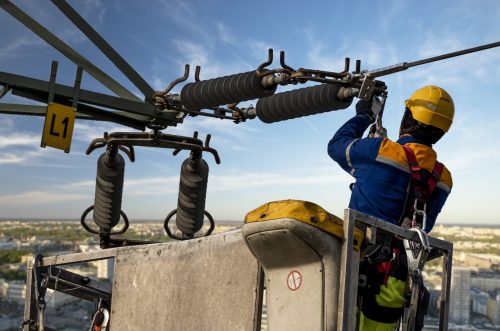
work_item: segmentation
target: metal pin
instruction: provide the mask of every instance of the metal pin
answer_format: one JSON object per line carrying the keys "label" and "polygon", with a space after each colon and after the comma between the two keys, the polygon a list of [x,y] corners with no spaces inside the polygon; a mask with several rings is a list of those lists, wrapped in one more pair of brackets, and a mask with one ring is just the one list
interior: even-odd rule
{"label": "metal pin", "polygon": [[48,102],[49,104],[53,102],[54,98],[55,90],[55,84],[57,73],[58,65],[58,61],[54,61],[56,60],[52,61],[50,78],[49,85],[49,91]]}
{"label": "metal pin", "polygon": [[350,58],[348,57],[345,58],[344,72],[347,73],[349,72],[350,62]]}
{"label": "metal pin", "polygon": [[77,109],[81,82],[83,74],[83,67],[79,66],[78,66],[76,75],[73,93],[73,97],[72,108]]}
{"label": "metal pin", "polygon": [[200,72],[201,68],[198,64],[198,66],[196,66],[195,71],[195,81],[198,82],[200,81]]}

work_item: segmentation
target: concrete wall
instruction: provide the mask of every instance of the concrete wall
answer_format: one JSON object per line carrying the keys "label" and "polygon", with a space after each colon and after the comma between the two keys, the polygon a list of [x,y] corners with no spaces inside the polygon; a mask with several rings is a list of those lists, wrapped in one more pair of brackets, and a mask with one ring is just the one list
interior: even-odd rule
{"label": "concrete wall", "polygon": [[260,268],[257,261],[247,248],[239,230],[218,235],[186,241],[149,245],[118,253],[115,259],[115,274],[113,280],[113,297],[111,311],[111,330],[119,330],[255,330],[260,324],[260,310],[255,308],[261,304],[261,291],[259,286]]}

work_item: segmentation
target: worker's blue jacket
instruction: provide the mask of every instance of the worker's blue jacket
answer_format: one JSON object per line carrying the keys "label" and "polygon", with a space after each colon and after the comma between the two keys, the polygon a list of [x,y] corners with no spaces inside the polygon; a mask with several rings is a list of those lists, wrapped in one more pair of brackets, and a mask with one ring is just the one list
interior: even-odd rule
{"label": "worker's blue jacket", "polygon": [[[405,151],[401,145],[407,145],[412,149],[421,168],[432,172],[437,158],[436,153],[431,146],[423,143],[411,136],[403,136],[396,143],[386,138],[360,138],[371,123],[368,115],[357,115],[344,124],[336,133],[328,145],[328,153],[341,167],[355,178],[356,182],[353,188],[349,207],[395,224],[399,224],[405,209],[406,200],[409,194],[409,188],[411,173]],[[425,231],[430,231],[450,192],[452,185],[452,179],[449,171],[445,166],[435,192],[427,203],[427,218]]]}

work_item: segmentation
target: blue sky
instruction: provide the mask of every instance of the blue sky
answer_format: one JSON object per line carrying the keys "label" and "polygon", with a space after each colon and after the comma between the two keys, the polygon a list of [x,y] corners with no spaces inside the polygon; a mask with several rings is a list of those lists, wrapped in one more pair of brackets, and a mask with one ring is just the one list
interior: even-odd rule
{"label": "blue sky", "polygon": [[[494,0],[478,1],[223,1],[184,1],[176,0],[124,1],[85,0],[70,2],[129,62],[156,89],[163,89],[169,82],[182,74],[184,63],[202,66],[201,75],[203,79],[251,70],[266,59],[268,47],[287,52],[287,62],[294,67],[306,67],[335,71],[342,71],[344,57],[362,60],[363,68],[370,69],[458,50],[500,40],[500,3]],[[340,217],[349,200],[348,184],[354,181],[327,156],[326,145],[336,130],[355,113],[353,106],[345,110],[271,124],[260,123],[258,119],[237,125],[231,122],[197,117],[187,118],[183,124],[165,132],[190,135],[197,129],[203,136],[212,133],[212,146],[218,149],[223,164],[217,166],[210,155],[205,156],[210,168],[206,208],[219,220],[241,220],[247,212],[268,201],[292,198],[314,201]],[[479,53],[410,69],[384,78],[389,88],[389,96],[384,118],[391,139],[396,139],[405,99],[416,89],[427,84],[441,85],[453,96],[456,107],[455,122],[447,135],[435,146],[440,159],[453,172],[454,188],[438,221],[444,223],[498,223],[500,196],[500,140],[496,131],[500,126],[499,98],[500,88],[500,47]],[[0,217],[78,218],[86,207],[93,203],[96,161],[101,151],[86,156],[84,152],[90,141],[106,131],[122,131],[128,128],[106,123],[77,120],[70,155],[54,149],[39,147],[43,118],[0,116]],[[123,210],[133,219],[161,219],[176,206],[180,165],[187,156],[186,151],[173,158],[169,150],[137,149],[137,161],[126,165]],[[48,80],[51,60],[59,60],[58,82],[72,85],[77,67],[4,12],[0,10],[0,70]],[[20,7],[131,90],[140,94],[89,41],[48,1],[13,1]],[[110,93],[90,76],[84,75],[83,88]],[[30,101],[7,95],[1,102],[29,103]]]}

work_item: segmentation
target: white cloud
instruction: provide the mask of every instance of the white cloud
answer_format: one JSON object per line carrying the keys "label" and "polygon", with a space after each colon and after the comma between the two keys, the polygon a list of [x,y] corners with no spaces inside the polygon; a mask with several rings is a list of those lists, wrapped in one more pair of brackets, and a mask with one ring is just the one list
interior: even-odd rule
{"label": "white cloud", "polygon": [[156,2],[160,5],[158,8],[160,14],[170,21],[174,22],[183,28],[193,32],[196,36],[201,38],[207,45],[213,46],[213,39],[208,28],[199,17],[192,5],[186,1],[176,0],[157,0]]}
{"label": "white cloud", "polygon": [[[179,182],[179,176],[173,176],[171,177],[156,177],[131,179],[126,177],[124,179],[124,196],[157,196],[163,194],[168,194],[177,193]],[[46,193],[49,195],[54,195],[54,192],[72,192],[73,195],[78,196],[84,196],[87,198],[93,198],[95,187],[95,180],[86,180],[63,184],[61,187],[57,185],[49,187]]]}
{"label": "white cloud", "polygon": [[104,131],[109,133],[114,132],[121,132],[126,131],[122,126],[118,126],[115,124],[110,124],[101,122],[83,123],[76,122],[74,127],[73,138],[76,140],[81,141],[88,144],[94,139],[103,137]]}
{"label": "white cloud", "polygon": [[46,44],[42,40],[37,37],[27,36],[20,36],[14,38],[9,44],[3,45],[0,49],[0,59],[15,57],[23,53],[23,50],[30,48],[34,46],[40,46]]}
{"label": "white cloud", "polygon": [[153,177],[149,178],[131,179],[126,179],[125,182],[126,187],[129,188],[135,189],[136,187],[156,185],[157,186],[170,185],[176,183],[178,183],[178,177],[174,176],[176,177]]}
{"label": "white cloud", "polygon": [[312,131],[319,136],[320,136],[320,132],[319,131],[316,127],[317,126],[314,126],[310,120],[306,118],[301,118]]}
{"label": "white cloud", "polygon": [[0,153],[0,165],[5,164],[24,163],[40,156],[44,152],[39,148],[40,144],[40,136],[26,133],[18,133],[8,130],[7,129],[4,134],[0,135],[0,150],[3,149]]}
{"label": "white cloud", "polygon": [[[198,131],[200,134],[199,138],[204,140],[206,134],[210,133],[216,138],[212,140],[212,146],[220,148],[221,144],[227,147],[235,149],[240,148],[242,143],[252,138],[252,136],[259,134],[260,130],[246,123],[236,124],[229,120],[223,120],[199,116],[195,118],[191,117],[185,117],[183,124],[174,127],[170,127],[164,132],[172,134],[187,136],[191,137],[194,131]],[[122,132],[126,131],[122,127],[111,124],[96,122],[76,123],[74,131],[74,140],[80,141],[88,145],[94,138],[102,138],[104,132]],[[2,141],[0,137],[0,148]]]}
{"label": "white cloud", "polygon": [[231,29],[221,22],[217,22],[216,21],[215,26],[217,30],[218,37],[224,42],[232,45],[236,45],[238,41],[236,37],[231,30]]}
{"label": "white cloud", "polygon": [[84,200],[88,199],[88,195],[82,194],[67,194],[55,193],[39,191],[31,191],[17,194],[5,195],[0,195],[0,205],[6,205],[10,207],[15,206],[25,206],[27,201],[29,201],[31,205],[40,205],[49,203],[62,202],[72,201],[79,200]]}
{"label": "white cloud", "polygon": [[104,5],[101,0],[79,0],[79,6],[81,6],[81,15],[88,19],[96,20],[100,24],[104,23],[104,17],[107,11],[107,9]]}
{"label": "white cloud", "polygon": [[223,76],[240,72],[245,70],[245,66],[239,63],[227,61],[224,62],[216,59],[213,48],[211,45],[201,42],[196,42],[174,39],[173,42],[180,56],[175,62],[181,67],[187,63],[192,65],[193,70],[196,65],[201,66],[200,76],[202,80]]}
{"label": "white cloud", "polygon": [[[37,135],[7,131],[7,133],[0,135],[0,165],[13,164],[18,164],[31,166],[52,167],[65,167],[57,162],[58,158],[65,157],[62,151],[52,148],[40,148],[40,141],[41,137]],[[45,159],[52,160],[49,162],[45,162]]]}
{"label": "white cloud", "polygon": [[0,153],[0,165],[2,164],[6,164],[19,163],[24,161],[25,159],[25,158],[17,154],[11,153]]}
{"label": "white cloud", "polygon": [[[74,45],[87,41],[87,37],[80,31],[54,6],[48,6],[42,2],[34,1],[32,2],[25,2],[21,8],[24,11],[42,25],[67,43]],[[17,36],[11,34],[12,40],[10,44],[3,45],[0,51],[0,58],[19,56],[21,54],[31,54],[25,49],[31,49],[35,46],[49,47],[49,45],[39,37],[31,32],[25,30]],[[74,8],[85,18],[90,21],[92,26],[96,29],[103,24],[107,9],[104,5],[101,0],[81,0]],[[20,26],[23,25],[19,22],[15,22]]]}
{"label": "white cloud", "polygon": [[1,115],[0,120],[0,132],[10,130],[14,125],[14,120],[11,118]]}
{"label": "white cloud", "polygon": [[208,47],[203,46],[199,43],[189,41],[174,39],[173,42],[178,51],[182,54],[183,58],[180,61],[191,64],[194,66],[197,65],[203,66],[209,64],[209,54]]}
{"label": "white cloud", "polygon": [[393,54],[395,49],[386,45],[381,45],[369,40],[343,40],[339,41],[334,50],[329,45],[325,44],[324,39],[317,37],[316,32],[309,28],[303,30],[309,44],[309,51],[307,52],[308,66],[323,70],[338,72],[344,70],[344,57],[351,57],[351,66],[350,70],[354,71],[354,64],[356,59],[362,59],[362,70],[367,69],[374,69],[381,66],[387,66],[387,49],[389,48]]}
{"label": "white cloud", "polygon": [[268,51],[271,47],[275,52],[274,56],[276,59],[276,53],[281,49],[276,45],[274,45],[266,41],[260,40],[256,40],[252,39],[248,41],[248,43],[251,53],[254,57],[258,59],[262,59],[261,63],[267,60],[268,55]]}
{"label": "white cloud", "polygon": [[168,85],[170,83],[167,83],[166,79],[158,77],[154,77],[153,79],[152,86],[156,91],[161,91],[165,89]]}
{"label": "white cloud", "polygon": [[[486,50],[440,61],[413,68],[404,74],[407,81],[415,80],[421,85],[431,84],[438,85],[452,89],[465,89],[469,92],[471,87],[476,86],[470,81],[480,82],[484,84],[495,82],[496,74],[490,70],[499,70],[497,64],[500,60],[500,52],[494,49],[492,50]],[[418,53],[418,58],[425,58],[452,52],[476,46],[478,44],[466,44],[460,39],[454,35],[446,35],[436,38],[435,35],[429,35],[424,41],[422,46]],[[417,59],[408,59],[412,61]]]}
{"label": "white cloud", "polygon": [[4,136],[0,136],[0,148],[3,148],[13,146],[35,146],[40,143],[40,136],[38,136],[30,134],[21,134],[11,133],[9,134]]}
{"label": "white cloud", "polygon": [[407,7],[408,3],[406,1],[392,0],[394,1],[379,2],[377,3],[378,7],[378,18],[379,16],[378,22],[385,34],[391,32],[392,23],[399,21],[397,19],[403,15],[408,11]]}
{"label": "white cloud", "polygon": [[478,164],[484,164],[491,163],[492,160],[499,159],[498,154],[498,146],[489,146],[485,147],[477,147],[476,149],[472,149],[464,151],[462,150],[460,155],[456,155],[446,158],[446,164],[453,172],[452,174],[460,175],[463,174],[471,174],[469,173],[478,174]]}
{"label": "white cloud", "polygon": [[253,126],[249,123],[244,123],[236,124],[229,120],[224,120],[199,116],[195,118],[186,117],[182,125],[168,129],[170,133],[187,136],[192,136],[194,131],[199,131],[199,139],[205,140],[205,135],[212,133],[211,146],[219,150],[223,150],[227,148],[235,150],[246,150],[246,146],[248,141],[259,135],[261,131]]}
{"label": "white cloud", "polygon": [[223,191],[238,191],[246,189],[261,187],[280,187],[310,185],[324,185],[329,186],[333,183],[340,183],[345,181],[345,176],[340,176],[336,177],[331,174],[325,174],[303,175],[299,176],[295,175],[290,175],[275,173],[244,173],[237,175],[225,175],[221,176],[215,175],[209,178],[210,190],[214,192]]}
{"label": "white cloud", "polygon": [[443,54],[459,50],[465,48],[462,40],[457,36],[448,36],[444,38],[440,34],[439,38],[435,33],[429,33],[420,48],[417,54],[419,58],[425,58]]}
{"label": "white cloud", "polygon": [[[277,173],[244,173],[235,175],[211,175],[209,178],[209,186],[208,190],[212,192],[229,191],[239,191],[247,189],[263,187],[274,187],[278,186],[283,187],[289,186],[316,185],[330,185],[333,183],[340,183],[345,181],[345,176],[335,176],[330,173],[326,174],[302,175],[289,175]],[[135,179],[126,179],[125,186],[127,190],[131,190],[133,195],[153,195],[168,188],[168,193],[177,193],[178,176],[162,177]],[[148,190],[142,191],[136,191],[137,187],[141,187],[146,185]]]}
{"label": "white cloud", "polygon": [[71,190],[81,188],[85,189],[90,188],[95,186],[95,180],[85,180],[87,181],[83,181],[68,183],[61,187],[59,188],[62,190]]}
{"label": "white cloud", "polygon": [[154,187],[149,186],[141,187],[133,189],[133,190],[129,188],[125,182],[124,194],[127,196],[150,196],[155,197],[172,194],[177,194],[178,190],[178,178],[174,185],[166,186],[152,186]]}

